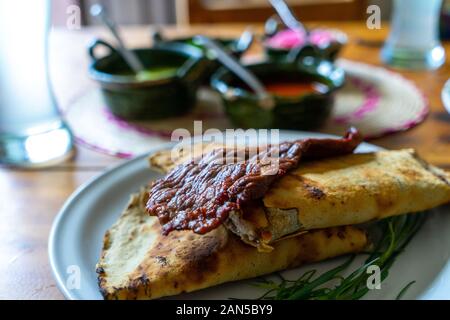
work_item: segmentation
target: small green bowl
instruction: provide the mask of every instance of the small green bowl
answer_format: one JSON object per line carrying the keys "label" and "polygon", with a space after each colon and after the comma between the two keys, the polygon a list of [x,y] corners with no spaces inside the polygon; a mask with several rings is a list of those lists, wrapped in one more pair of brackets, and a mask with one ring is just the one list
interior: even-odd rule
{"label": "small green bowl", "polygon": [[[343,44],[339,42],[330,42],[330,44],[326,46],[322,47],[316,47],[315,52],[317,56],[331,61],[335,61],[339,53],[343,46]],[[286,60],[291,50],[287,49],[274,48],[267,45],[263,43],[264,50],[269,59],[273,61],[281,61]],[[300,49],[301,47],[292,49],[295,50]]]}
{"label": "small green bowl", "polygon": [[[171,39],[167,39],[163,37],[161,33],[155,31],[152,35],[153,44],[154,48],[182,48],[177,45],[181,43],[187,45],[188,45],[206,52],[206,48],[197,42],[195,41],[195,37],[184,37]],[[233,56],[238,59],[249,49],[252,44],[254,39],[253,35],[248,38],[246,42],[239,45],[238,47],[239,38],[214,38],[212,39],[221,45]],[[209,65],[208,69],[205,73],[204,79],[204,84],[209,85],[212,76],[221,66],[220,62],[213,58],[212,58]]]}
{"label": "small green bowl", "polygon": [[[167,118],[182,115],[191,110],[195,103],[197,89],[205,77],[211,62],[204,58],[202,50],[180,43],[169,48],[150,48],[133,50],[146,68],[152,71],[155,78],[142,80],[138,79],[114,47],[102,40],[97,39],[89,46],[89,53],[93,60],[90,69],[90,77],[100,84],[103,97],[106,104],[113,114],[126,120],[146,120]],[[98,58],[95,51],[98,46],[106,47],[110,52],[106,56]]]}
{"label": "small green bowl", "polygon": [[[271,47],[267,44],[267,40],[278,32],[286,29],[286,27],[280,22],[278,17],[270,17],[265,24],[265,35],[263,41],[262,41],[265,52],[269,59],[273,61],[282,61],[287,58],[291,51],[302,50],[304,45],[311,47],[311,44],[307,44],[294,48],[288,49]],[[332,61],[336,60],[341,50],[348,40],[347,34],[337,29],[323,28],[317,28],[316,30],[323,30],[333,34],[334,40],[326,44],[318,45],[314,45],[314,54],[318,57]]]}
{"label": "small green bowl", "polygon": [[308,56],[299,58],[293,62],[267,62],[246,66],[264,83],[268,81],[273,83],[275,79],[279,79],[283,82],[300,83],[319,83],[324,91],[315,91],[288,97],[284,96],[273,95],[275,103],[274,108],[268,110],[261,107],[257,96],[252,92],[233,74],[224,68],[220,69],[212,78],[211,85],[221,95],[226,112],[236,127],[244,128],[269,128],[313,130],[321,127],[330,115],[333,104],[334,92],[343,85],[345,78],[344,71],[325,60]]}
{"label": "small green bowl", "polygon": [[[170,39],[165,38],[160,32],[152,32],[152,38],[154,47],[167,47],[167,45],[182,43],[193,46],[200,49],[204,49],[204,47],[200,44],[195,41],[195,37],[182,37]],[[253,42],[253,36],[248,38],[245,44],[242,44],[239,48],[238,46],[239,38],[213,38],[213,40],[219,43],[223,46],[233,55],[238,58],[241,56],[249,49]]]}

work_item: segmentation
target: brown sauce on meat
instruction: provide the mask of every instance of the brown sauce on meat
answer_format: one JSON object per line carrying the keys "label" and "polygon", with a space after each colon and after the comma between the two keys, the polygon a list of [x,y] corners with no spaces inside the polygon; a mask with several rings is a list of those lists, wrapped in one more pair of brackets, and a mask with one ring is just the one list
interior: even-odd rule
{"label": "brown sauce on meat", "polygon": [[[242,154],[235,150],[217,149],[198,160],[192,160],[176,167],[163,178],[154,182],[150,189],[147,207],[149,214],[158,217],[163,228],[163,233],[167,234],[174,230],[192,230],[196,233],[203,234],[218,227],[227,219],[230,212],[239,210],[243,206],[255,200],[263,197],[272,183],[299,165],[300,160],[317,159],[352,153],[362,140],[361,135],[354,129],[350,129],[342,139],[308,139],[286,142],[276,146],[268,146],[255,154],[246,148]],[[264,174],[265,164],[260,160],[273,153],[275,147],[279,153],[278,168],[272,175]],[[236,161],[223,161],[230,158]]]}

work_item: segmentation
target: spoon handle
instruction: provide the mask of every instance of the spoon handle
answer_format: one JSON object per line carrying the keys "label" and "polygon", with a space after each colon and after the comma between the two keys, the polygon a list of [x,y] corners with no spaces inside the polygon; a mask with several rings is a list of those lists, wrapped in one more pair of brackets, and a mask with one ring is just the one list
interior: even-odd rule
{"label": "spoon handle", "polygon": [[145,69],[143,65],[139,59],[134,52],[131,51],[126,48],[122,39],[118,33],[117,28],[114,23],[114,22],[109,19],[105,17],[104,20],[105,23],[110,30],[112,32],[118,43],[118,48],[123,57],[135,73],[140,73],[139,72],[144,70]]}
{"label": "spoon handle", "polygon": [[252,29],[249,27],[245,29],[245,30],[241,35],[236,45],[236,50],[239,52],[243,52],[247,50],[249,48],[253,41],[254,36],[253,35]]}
{"label": "spoon handle", "polygon": [[275,9],[283,22],[289,29],[294,29],[292,30],[298,29],[303,30],[307,33],[309,32],[308,31],[306,27],[296,18],[291,10],[284,0],[269,0],[271,4]]}
{"label": "spoon handle", "polygon": [[104,8],[99,4],[94,4],[91,8],[91,15],[95,17],[100,19],[107,27],[111,32],[118,43],[118,50],[126,62],[130,67],[136,74],[144,70],[145,69],[143,65],[139,59],[133,51],[127,49],[122,39],[117,30],[117,27],[113,20],[109,18]]}
{"label": "spoon handle", "polygon": [[223,65],[237,76],[243,81],[255,92],[259,99],[262,107],[269,109],[273,108],[275,104],[272,97],[266,90],[264,86],[256,76],[241,65],[234,57],[230,55],[218,44],[214,41],[204,36],[197,36],[196,39],[198,39],[202,45],[211,50],[216,54],[217,58]]}

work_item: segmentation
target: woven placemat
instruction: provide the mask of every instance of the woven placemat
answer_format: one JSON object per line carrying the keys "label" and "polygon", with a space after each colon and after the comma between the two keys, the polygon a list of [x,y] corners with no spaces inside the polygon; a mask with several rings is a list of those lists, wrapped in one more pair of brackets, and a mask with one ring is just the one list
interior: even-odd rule
{"label": "woven placemat", "polygon": [[[359,129],[367,139],[377,137],[411,128],[423,121],[428,113],[428,103],[422,92],[411,82],[398,74],[383,68],[341,59],[337,63],[346,71],[346,84],[336,95],[335,103],[332,116],[320,132],[336,134],[342,134],[350,125]],[[169,141],[173,130],[180,128],[186,128],[192,132],[194,120],[201,120],[203,131],[213,127],[222,130],[233,127],[223,112],[219,97],[210,90],[201,90],[199,102],[192,113],[183,117],[157,121],[135,122],[128,122],[116,117],[109,112],[103,101],[99,89],[94,89],[85,93],[68,106],[65,111],[65,116],[75,135],[77,142],[93,149],[119,157],[128,158],[145,152],[163,142]]]}

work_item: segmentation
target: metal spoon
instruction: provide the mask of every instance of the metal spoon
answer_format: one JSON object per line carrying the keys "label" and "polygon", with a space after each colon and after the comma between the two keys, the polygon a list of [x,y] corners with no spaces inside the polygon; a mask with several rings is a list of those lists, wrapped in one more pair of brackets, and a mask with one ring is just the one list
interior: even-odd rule
{"label": "metal spoon", "polygon": [[223,65],[237,76],[249,86],[256,94],[259,100],[259,105],[263,108],[268,110],[273,109],[275,105],[275,101],[272,95],[267,92],[264,86],[256,76],[247,69],[242,66],[235,58],[227,53],[225,49],[219,44],[207,37],[199,35],[201,36],[195,36],[195,40],[216,54],[217,58]]}
{"label": "metal spoon", "polygon": [[303,30],[307,35],[309,34],[309,30],[297,19],[289,7],[284,0],[269,0],[269,1],[278,14],[282,21],[289,29],[296,30]]}
{"label": "metal spoon", "polygon": [[253,32],[251,28],[249,27],[245,29],[245,30],[240,36],[236,45],[236,49],[238,52],[246,50],[251,44],[253,40]]}
{"label": "metal spoon", "polygon": [[96,18],[106,25],[116,39],[118,43],[118,51],[129,66],[139,78],[140,74],[146,73],[145,68],[142,63],[134,52],[126,48],[117,30],[115,22],[108,16],[106,11],[102,5],[98,4],[91,5],[90,12],[91,16]]}

